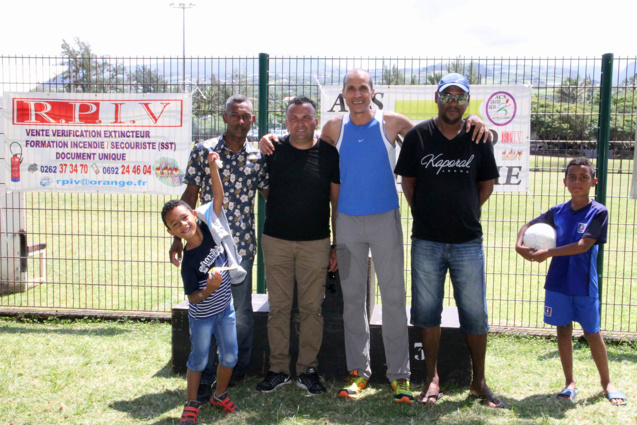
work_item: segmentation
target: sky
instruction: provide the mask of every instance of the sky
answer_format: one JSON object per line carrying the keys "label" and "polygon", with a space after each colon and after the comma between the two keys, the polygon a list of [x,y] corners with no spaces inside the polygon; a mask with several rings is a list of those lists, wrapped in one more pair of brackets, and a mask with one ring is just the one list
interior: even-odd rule
{"label": "sky", "polygon": [[[526,57],[599,57],[605,53],[613,53],[616,57],[637,57],[634,33],[634,17],[637,7],[631,1],[610,0],[598,1],[536,0],[527,2],[510,0],[434,0],[325,0],[310,2],[295,0],[250,0],[246,1],[194,0],[195,6],[185,10],[186,26],[186,56],[229,57],[254,57],[263,52],[271,56],[358,57],[471,57],[475,58]],[[62,40],[72,42],[76,37],[90,44],[97,56],[182,56],[183,10],[170,7],[171,0],[112,0],[100,2],[92,0],[3,0],[0,48],[0,55],[60,55]]]}

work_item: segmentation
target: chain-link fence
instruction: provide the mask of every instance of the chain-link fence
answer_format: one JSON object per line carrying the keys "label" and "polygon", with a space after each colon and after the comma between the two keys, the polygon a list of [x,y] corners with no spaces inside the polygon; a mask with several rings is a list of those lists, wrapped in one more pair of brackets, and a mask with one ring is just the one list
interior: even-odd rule
{"label": "chain-link fence", "polygon": [[[483,208],[482,221],[484,230],[490,319],[492,326],[542,329],[543,281],[547,266],[525,262],[514,253],[515,237],[520,226],[551,206],[569,199],[562,182],[565,164],[574,156],[596,157],[600,88],[601,58],[403,58],[329,58],[273,57],[268,59],[267,127],[261,133],[285,131],[285,103],[290,96],[303,95],[319,100],[322,85],[340,85],[347,70],[357,68],[369,69],[376,85],[431,85],[432,91],[442,75],[449,72],[465,73],[473,84],[524,84],[532,87],[530,182],[528,192],[495,193]],[[1,221],[24,220],[20,255],[28,277],[22,282],[0,282],[0,312],[35,309],[132,314],[166,313],[184,297],[178,270],[167,262],[170,240],[157,213],[167,196],[54,193],[7,193],[5,183],[0,176]],[[0,57],[0,89],[4,92],[50,91],[55,92],[111,92],[134,93],[191,92],[193,101],[193,142],[221,134],[225,128],[222,119],[225,99],[236,92],[251,97],[259,117],[259,58],[188,58],[184,61],[176,58],[60,57]],[[633,166],[636,111],[635,58],[615,58],[613,63],[611,127],[608,173],[600,179],[607,180],[607,203],[610,213],[609,240],[605,248],[602,327],[608,332],[637,333],[635,277],[635,260],[637,219],[635,201],[628,198]],[[406,262],[405,275],[409,295],[411,217],[403,202]],[[0,251],[0,267],[16,258]],[[9,290],[18,283],[24,292]],[[2,244],[6,243],[6,230],[2,230]],[[256,126],[250,136],[257,137]]]}

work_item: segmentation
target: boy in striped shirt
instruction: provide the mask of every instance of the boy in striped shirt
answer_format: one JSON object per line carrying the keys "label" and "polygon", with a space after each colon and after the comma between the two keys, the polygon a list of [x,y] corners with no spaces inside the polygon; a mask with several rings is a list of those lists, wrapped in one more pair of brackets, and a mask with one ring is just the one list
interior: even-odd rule
{"label": "boy in striped shirt", "polygon": [[235,314],[232,301],[231,284],[242,282],[246,272],[240,267],[241,259],[234,244],[222,206],[223,200],[223,189],[218,170],[219,155],[212,151],[207,158],[210,165],[212,186],[214,195],[213,202],[202,206],[194,212],[186,202],[179,200],[170,200],[163,206],[162,218],[170,234],[181,238],[186,241],[181,270],[185,293],[189,301],[189,320],[191,351],[187,364],[187,398],[180,424],[195,424],[201,403],[197,401],[197,394],[202,372],[206,367],[212,334],[217,339],[219,351],[219,360],[216,389],[210,400],[210,404],[230,414],[238,410],[226,392],[238,355]]}

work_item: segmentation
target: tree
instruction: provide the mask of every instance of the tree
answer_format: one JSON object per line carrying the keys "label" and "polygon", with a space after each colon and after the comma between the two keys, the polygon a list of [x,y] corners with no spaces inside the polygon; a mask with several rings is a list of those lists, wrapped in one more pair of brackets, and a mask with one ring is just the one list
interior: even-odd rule
{"label": "tree", "polygon": [[449,62],[446,66],[448,73],[456,73],[464,75],[468,80],[470,84],[479,84],[480,78],[475,68],[479,68],[479,66],[474,66],[474,62],[471,62],[467,65],[465,61],[459,58]]}
{"label": "tree", "polygon": [[635,136],[635,118],[637,102],[633,93],[634,89],[619,92],[616,96],[612,96],[611,103],[612,110],[610,128],[610,140],[615,141],[633,141]]}
{"label": "tree", "polygon": [[382,84],[387,85],[405,85],[405,78],[403,70],[402,72],[395,64],[390,70],[385,64],[383,67]]}
{"label": "tree", "polygon": [[554,96],[559,102],[576,103],[590,100],[592,95],[592,83],[589,77],[582,79],[578,74],[576,78],[569,77],[565,78],[560,87],[556,91]]}
{"label": "tree", "polygon": [[635,86],[635,85],[637,82],[637,74],[633,75],[633,76],[628,78],[622,82],[622,85],[625,86]]}
{"label": "tree", "polygon": [[634,98],[637,90],[637,73],[631,77],[628,78],[621,83],[619,87],[618,96],[621,95],[625,96],[627,98]]}
{"label": "tree", "polygon": [[124,66],[117,65],[113,66],[105,58],[99,58],[92,50],[89,44],[81,41],[77,36],[74,40],[75,48],[64,39],[61,46],[63,59],[61,65],[68,67],[62,74],[65,92],[92,93],[99,93],[123,91],[122,85],[124,73]]}
{"label": "tree", "polygon": [[536,134],[536,140],[559,141],[580,141],[593,140],[597,139],[597,133],[598,129],[595,117],[597,111],[580,105],[563,104],[552,100],[533,96],[532,103],[531,128]]}
{"label": "tree", "polygon": [[434,70],[431,74],[427,75],[426,82],[426,84],[434,85],[438,85],[443,76],[443,72],[442,71],[436,72]]}
{"label": "tree", "polygon": [[[242,80],[239,74],[234,75],[230,83],[220,81],[213,73],[209,81],[192,83],[197,88],[193,93],[193,114],[197,116],[202,116],[215,115],[219,117],[224,113],[226,100],[234,94],[242,94],[250,97],[250,86],[246,85],[247,78],[244,73],[243,79],[244,85],[241,84]],[[234,82],[238,78],[237,83]]]}
{"label": "tree", "polygon": [[[240,74],[235,71],[229,84],[221,81],[212,73],[210,81],[192,83],[192,87],[194,88],[192,100],[193,122],[193,134],[197,138],[207,138],[212,136],[221,134],[225,127],[222,117],[225,111],[225,103],[228,98],[234,94],[242,94],[250,97],[250,90],[247,84],[247,76]],[[243,81],[244,85],[240,85]]]}
{"label": "tree", "polygon": [[130,82],[130,91],[137,93],[163,93],[171,91],[171,87],[162,76],[159,75],[157,71],[145,65],[140,66],[138,65],[135,70],[128,73],[128,78]]}

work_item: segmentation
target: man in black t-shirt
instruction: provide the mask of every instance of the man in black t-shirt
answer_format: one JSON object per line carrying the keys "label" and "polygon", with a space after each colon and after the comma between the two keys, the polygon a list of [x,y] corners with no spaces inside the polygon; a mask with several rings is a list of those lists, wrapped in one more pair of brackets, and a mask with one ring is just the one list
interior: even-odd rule
{"label": "man in black t-shirt", "polygon": [[395,170],[396,174],[401,175],[403,191],[413,214],[412,251],[412,297],[411,324],[420,328],[427,371],[425,386],[418,399],[421,403],[436,402],[441,395],[437,366],[437,360],[441,331],[440,327],[446,274],[449,270],[459,314],[460,329],[464,334],[471,353],[473,375],[469,393],[490,407],[504,407],[503,403],[487,386],[484,371],[488,325],[484,256],[480,218],[481,208],[493,191],[495,179],[499,177],[491,143],[474,144],[471,140],[471,133],[465,132],[465,121],[462,117],[469,103],[469,81],[461,74],[448,74],[441,79],[435,97],[439,116],[417,125],[407,133]]}
{"label": "man in black t-shirt", "polygon": [[289,354],[290,322],[295,280],[296,279],[300,322],[298,360],[296,365],[297,385],[312,395],[326,392],[317,371],[318,362],[317,357],[322,342],[323,328],[322,304],[324,296],[327,271],[335,271],[337,267],[335,241],[330,245],[330,204],[332,209],[332,229],[333,233],[340,182],[338,150],[331,145],[315,137],[315,130],[318,122],[315,102],[305,97],[296,97],[288,105],[286,123],[290,136],[281,139],[276,151],[267,158],[266,168],[269,175],[270,188],[266,208],[266,218],[262,241],[269,303],[268,334],[270,353],[270,368],[264,380],[256,386],[258,391],[269,392],[290,381],[290,358]]}

